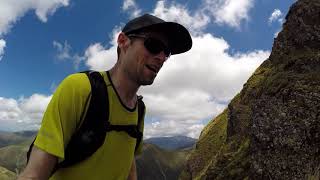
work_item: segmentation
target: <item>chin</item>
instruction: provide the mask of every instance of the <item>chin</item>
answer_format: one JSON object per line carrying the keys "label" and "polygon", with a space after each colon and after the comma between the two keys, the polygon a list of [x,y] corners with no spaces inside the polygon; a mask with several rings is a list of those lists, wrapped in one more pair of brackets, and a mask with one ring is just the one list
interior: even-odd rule
{"label": "chin", "polygon": [[140,81],[140,83],[139,84],[143,86],[152,85],[154,81],[154,79],[149,79],[151,80],[144,80]]}
{"label": "chin", "polygon": [[152,82],[146,82],[140,83],[140,85],[145,86],[152,85],[153,84],[153,80]]}

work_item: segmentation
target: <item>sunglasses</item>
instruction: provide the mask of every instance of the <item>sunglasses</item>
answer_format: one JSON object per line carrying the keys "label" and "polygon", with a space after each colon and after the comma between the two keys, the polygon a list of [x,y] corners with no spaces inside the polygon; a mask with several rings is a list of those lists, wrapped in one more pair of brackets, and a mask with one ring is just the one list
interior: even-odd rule
{"label": "sunglasses", "polygon": [[171,53],[170,49],[161,41],[155,38],[146,36],[147,35],[139,34],[130,34],[128,35],[129,39],[131,37],[136,38],[140,38],[144,39],[144,45],[147,50],[152,54],[156,55],[163,51],[167,60],[170,57]]}

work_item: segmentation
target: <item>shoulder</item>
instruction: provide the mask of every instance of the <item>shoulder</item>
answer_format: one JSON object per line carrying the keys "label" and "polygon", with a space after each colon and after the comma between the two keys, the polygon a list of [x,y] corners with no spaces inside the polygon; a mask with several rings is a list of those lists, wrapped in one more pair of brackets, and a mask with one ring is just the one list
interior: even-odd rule
{"label": "shoulder", "polygon": [[84,73],[77,73],[69,75],[61,82],[57,89],[57,92],[65,92],[69,93],[86,92],[90,92],[91,89],[90,82],[86,74]]}
{"label": "shoulder", "polygon": [[85,85],[86,86],[90,84],[89,80],[86,74],[84,73],[75,73],[70,75],[69,75],[64,79],[62,83],[67,86],[75,87],[79,86],[77,87]]}

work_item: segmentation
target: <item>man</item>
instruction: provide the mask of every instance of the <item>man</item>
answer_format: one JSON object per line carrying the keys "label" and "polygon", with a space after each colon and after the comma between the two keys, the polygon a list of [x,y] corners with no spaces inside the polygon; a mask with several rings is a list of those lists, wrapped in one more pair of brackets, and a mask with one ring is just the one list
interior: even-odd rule
{"label": "man", "polygon": [[[29,161],[25,169],[19,177],[20,180],[27,179],[131,179],[137,179],[134,155],[141,153],[142,142],[135,153],[136,140],[123,132],[112,131],[107,133],[104,144],[93,154],[88,158],[72,166],[54,171],[55,166],[64,159],[64,153],[73,133],[81,126],[83,114],[86,113],[91,90],[90,83],[87,76],[82,73],[77,73],[69,76],[60,84],[51,100],[43,117],[42,124],[34,144]],[[164,62],[172,55],[182,53],[191,49],[192,41],[189,32],[181,25],[177,23],[165,21],[149,14],[145,14],[128,22],[119,35],[117,40],[118,46],[118,59],[114,67],[110,70],[106,72],[100,72],[103,77],[108,89],[110,111],[109,120],[111,124],[128,124],[137,123],[137,105],[138,97],[136,94],[140,86],[145,85],[151,85]]]}

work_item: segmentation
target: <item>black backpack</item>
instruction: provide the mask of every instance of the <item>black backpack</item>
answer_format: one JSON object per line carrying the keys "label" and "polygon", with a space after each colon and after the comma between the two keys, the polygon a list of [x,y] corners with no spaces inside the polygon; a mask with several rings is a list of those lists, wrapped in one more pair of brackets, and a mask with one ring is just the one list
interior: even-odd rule
{"label": "black backpack", "polygon": [[[99,72],[93,71],[85,71],[80,73],[85,73],[88,77],[90,81],[91,87],[91,98],[89,106],[85,117],[82,124],[79,128],[72,136],[69,143],[65,149],[65,160],[57,164],[53,172],[60,168],[68,167],[77,163],[84,160],[92,155],[104,142],[107,132],[112,131],[123,131],[127,132],[130,136],[137,139],[135,149],[136,151],[142,139],[143,134],[139,130],[144,116],[145,106],[142,100],[142,96],[138,97],[138,125],[114,125],[110,124],[109,119],[109,111],[104,111],[109,108],[109,103],[107,87],[103,78]],[[34,142],[29,147],[27,155],[27,163],[28,163],[30,155]]]}

